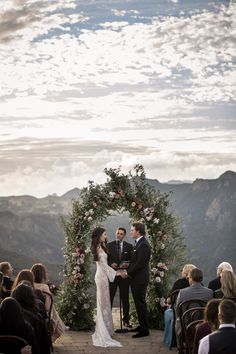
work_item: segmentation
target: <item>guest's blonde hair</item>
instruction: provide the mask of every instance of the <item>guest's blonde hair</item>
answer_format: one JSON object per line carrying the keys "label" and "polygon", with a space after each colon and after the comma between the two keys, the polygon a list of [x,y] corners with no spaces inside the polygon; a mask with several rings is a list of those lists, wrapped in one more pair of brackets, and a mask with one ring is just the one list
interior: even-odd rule
{"label": "guest's blonde hair", "polygon": [[225,298],[236,298],[236,278],[235,274],[231,271],[227,270],[223,270],[221,274],[221,280],[220,278],[221,284],[221,289],[223,293]]}
{"label": "guest's blonde hair", "polygon": [[223,270],[227,270],[233,272],[233,269],[230,263],[226,262],[223,262],[219,264],[217,268],[217,276],[221,276],[221,274]]}
{"label": "guest's blonde hair", "polygon": [[196,268],[196,266],[192,264],[185,264],[183,268],[182,273],[183,274],[187,277],[186,278],[188,277],[191,270],[195,268]]}

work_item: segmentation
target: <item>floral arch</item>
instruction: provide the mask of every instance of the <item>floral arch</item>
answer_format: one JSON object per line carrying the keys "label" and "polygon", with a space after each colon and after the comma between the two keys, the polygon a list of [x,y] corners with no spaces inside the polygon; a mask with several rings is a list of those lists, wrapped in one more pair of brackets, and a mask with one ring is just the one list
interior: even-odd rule
{"label": "floral arch", "polygon": [[116,211],[120,213],[128,210],[131,221],[139,221],[145,223],[149,240],[152,250],[151,262],[150,266],[151,274],[147,300],[152,328],[161,328],[163,323],[163,308],[168,289],[168,284],[179,269],[184,259],[184,246],[177,219],[169,210],[169,196],[156,190],[148,184],[143,166],[139,165],[127,174],[122,174],[120,169],[104,169],[108,180],[103,184],[96,184],[90,181],[88,187],[82,190],[80,199],[73,202],[72,213],[68,221],[63,221],[65,233],[65,247],[64,254],[65,260],[63,281],[58,296],[58,309],[66,324],[75,330],[91,329],[94,325],[93,318],[95,303],[95,298],[91,291],[92,281],[91,277],[92,259],[90,252],[91,235],[93,228],[103,222],[112,212]]}

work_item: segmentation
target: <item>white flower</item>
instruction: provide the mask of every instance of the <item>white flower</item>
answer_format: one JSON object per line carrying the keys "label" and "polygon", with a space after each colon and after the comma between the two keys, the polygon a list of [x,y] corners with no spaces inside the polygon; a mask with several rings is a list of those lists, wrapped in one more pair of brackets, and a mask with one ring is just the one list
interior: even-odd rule
{"label": "white flower", "polygon": [[160,220],[161,219],[156,218],[152,221],[156,224],[158,224]]}
{"label": "white flower", "polygon": [[155,210],[154,207],[151,207],[150,209],[151,213],[154,213]]}
{"label": "white flower", "polygon": [[98,207],[97,206],[97,203],[95,202],[92,203],[94,208]]}
{"label": "white flower", "polygon": [[134,203],[133,201],[131,204],[132,207],[135,207],[136,205],[135,201]]}
{"label": "white flower", "polygon": [[116,195],[116,193],[111,191],[109,192],[109,196],[112,200]]}
{"label": "white flower", "polygon": [[78,272],[75,270],[74,270],[72,271],[72,275],[74,275]]}
{"label": "white flower", "polygon": [[94,210],[93,209],[89,209],[89,214],[92,215],[94,214]]}
{"label": "white flower", "polygon": [[[78,272],[80,271],[80,267],[78,265],[73,268],[75,269],[74,270]],[[78,260],[77,263],[78,264]]]}
{"label": "white flower", "polygon": [[154,268],[151,270],[154,275],[157,271],[157,268]]}
{"label": "white flower", "polygon": [[146,216],[146,220],[149,221],[152,219],[152,216]]}
{"label": "white flower", "polygon": [[88,221],[92,221],[93,219],[90,215],[88,218]]}
{"label": "white flower", "polygon": [[90,305],[86,303],[83,305],[84,310],[85,309],[89,309],[90,307]]}
{"label": "white flower", "polygon": [[147,214],[149,214],[149,208],[145,208],[144,211],[145,216]]}
{"label": "white flower", "polygon": [[165,249],[165,244],[163,243],[161,243],[160,247],[161,249]]}
{"label": "white flower", "polygon": [[157,283],[160,283],[161,281],[161,279],[158,275],[155,279]]}
{"label": "white flower", "polygon": [[87,247],[85,251],[86,254],[90,253],[91,249],[90,251],[90,247]]}
{"label": "white flower", "polygon": [[160,277],[162,277],[163,279],[164,275],[164,271],[160,271],[159,273]]}
{"label": "white flower", "polygon": [[90,215],[89,211],[86,211],[85,214],[85,216],[89,216]]}

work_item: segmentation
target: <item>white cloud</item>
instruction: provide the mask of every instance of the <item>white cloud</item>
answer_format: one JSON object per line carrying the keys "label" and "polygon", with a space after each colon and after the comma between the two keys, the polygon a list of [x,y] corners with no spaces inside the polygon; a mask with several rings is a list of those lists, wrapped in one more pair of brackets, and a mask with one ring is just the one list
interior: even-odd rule
{"label": "white cloud", "polygon": [[[165,16],[155,17],[150,21],[130,23],[127,15],[137,15],[137,10],[111,10],[117,18],[115,22],[105,19],[97,26],[80,29],[81,24],[90,22],[92,17],[77,9],[77,1],[35,0],[27,1],[23,12],[21,1],[5,1],[0,16],[5,19],[4,26],[0,28],[0,77],[0,110],[1,114],[0,127],[0,148],[4,148],[3,162],[11,162],[19,167],[15,170],[2,173],[2,193],[14,187],[17,194],[25,187],[32,189],[29,180],[40,182],[40,189],[34,193],[43,194],[44,184],[46,192],[58,183],[60,177],[63,192],[77,180],[80,186],[92,176],[101,176],[103,167],[121,164],[128,169],[138,162],[143,163],[152,177],[160,175],[164,180],[175,178],[192,179],[196,175],[212,174],[216,165],[215,174],[225,167],[236,168],[233,156],[235,144],[223,113],[220,124],[215,120],[212,108],[224,104],[227,113],[228,102],[236,101],[235,51],[235,4],[230,7],[220,6],[213,11],[207,10],[187,16]],[[22,148],[22,156],[27,158],[27,163],[18,165],[19,157],[11,142],[25,138],[31,139]],[[41,139],[41,148],[37,149],[37,155],[43,167],[33,166],[34,139]],[[60,139],[66,139],[64,160],[58,164],[57,151],[59,156],[63,153],[59,145],[53,145]],[[209,163],[206,151],[219,157]],[[11,183],[18,175],[19,185]],[[84,147],[87,143],[88,154],[84,157]],[[75,139],[79,142],[78,146],[70,145]],[[55,146],[54,154],[50,156],[50,149]],[[121,144],[121,149],[109,144]],[[76,152],[72,162],[70,152]],[[201,112],[204,107],[208,108],[207,112]],[[52,168],[47,165],[48,157]],[[68,178],[65,172],[68,164]],[[94,155],[99,164],[95,163]]]}

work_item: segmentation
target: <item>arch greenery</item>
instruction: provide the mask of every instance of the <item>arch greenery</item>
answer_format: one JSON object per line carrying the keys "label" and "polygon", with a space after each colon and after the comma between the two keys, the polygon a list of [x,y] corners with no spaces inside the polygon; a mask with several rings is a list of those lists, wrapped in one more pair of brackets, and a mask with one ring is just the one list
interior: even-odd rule
{"label": "arch greenery", "polygon": [[143,166],[138,165],[127,174],[122,174],[120,168],[114,169],[104,169],[108,180],[103,184],[96,184],[90,181],[87,188],[83,189],[79,200],[74,201],[72,212],[68,221],[64,220],[65,240],[65,252],[64,279],[58,295],[58,309],[66,324],[75,330],[91,329],[94,324],[93,319],[95,304],[94,296],[91,291],[92,281],[91,277],[92,259],[90,251],[91,235],[92,229],[103,222],[114,211],[121,213],[128,210],[131,221],[140,221],[146,224],[148,238],[152,249],[150,281],[147,300],[150,314],[152,328],[161,328],[163,323],[163,311],[165,299],[170,281],[183,262],[185,248],[179,227],[178,219],[169,211],[170,203],[168,194],[162,194],[148,184]]}

